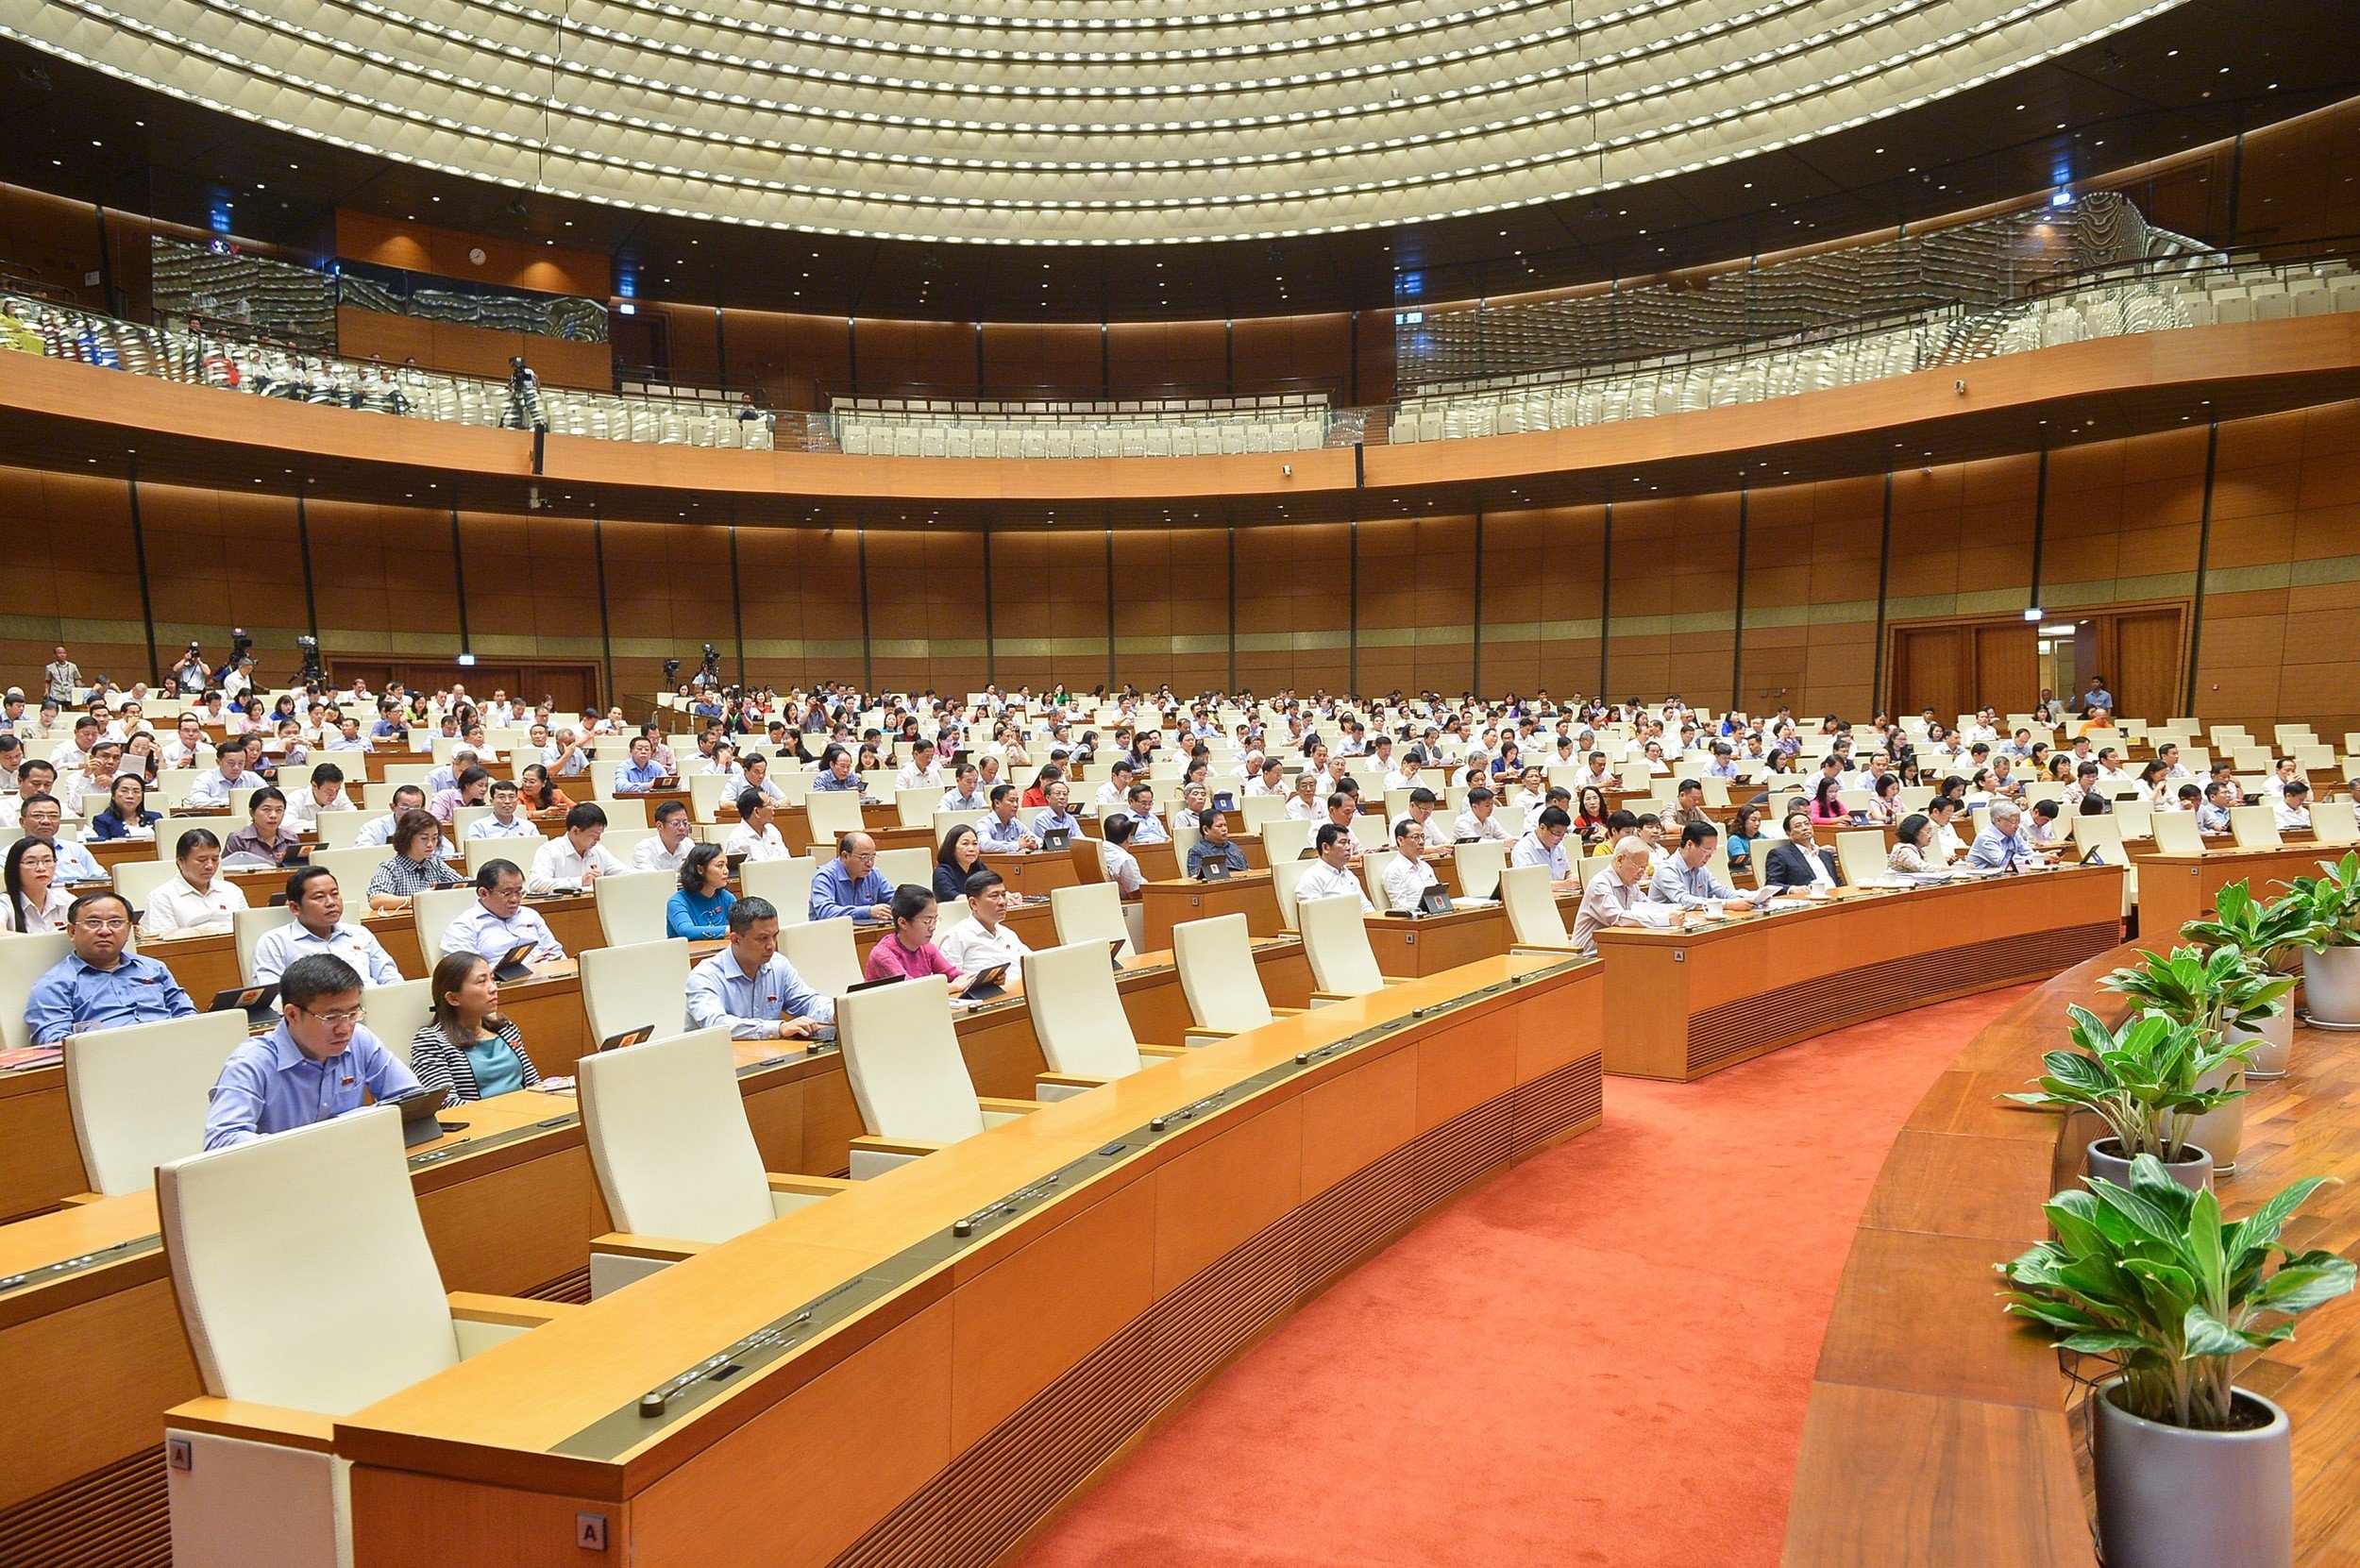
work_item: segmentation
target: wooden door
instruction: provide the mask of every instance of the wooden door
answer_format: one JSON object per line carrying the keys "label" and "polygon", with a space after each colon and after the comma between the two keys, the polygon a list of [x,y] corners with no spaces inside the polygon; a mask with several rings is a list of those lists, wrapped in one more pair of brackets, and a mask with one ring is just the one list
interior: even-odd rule
{"label": "wooden door", "polygon": [[2153,722],[2172,717],[2183,701],[2184,689],[2182,675],[2184,612],[2174,606],[2126,614],[2115,618],[2116,668],[2111,672],[2112,689],[2124,714]]}
{"label": "wooden door", "polygon": [[1976,692],[1966,700],[1969,706],[1992,706],[2002,716],[2012,712],[2028,712],[2036,704],[2038,690],[2038,661],[2035,627],[2019,619],[2002,623],[1980,625],[1973,628],[1976,654]]}

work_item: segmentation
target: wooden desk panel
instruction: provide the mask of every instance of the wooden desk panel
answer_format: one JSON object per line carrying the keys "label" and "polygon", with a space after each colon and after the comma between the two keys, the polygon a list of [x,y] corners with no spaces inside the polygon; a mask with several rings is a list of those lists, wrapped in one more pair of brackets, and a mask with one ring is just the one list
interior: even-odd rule
{"label": "wooden desk panel", "polygon": [[2210,913],[2221,887],[2242,880],[2250,882],[2254,892],[2266,898],[2279,896],[2297,877],[2319,875],[2319,862],[2339,859],[2339,848],[2302,841],[2267,850],[2209,849],[2198,855],[2131,851],[2139,877],[2138,904],[2141,936],[2176,934],[2184,923]]}
{"label": "wooden desk panel", "polygon": [[1506,953],[1511,944],[1510,927],[1500,905],[1457,910],[1448,915],[1409,919],[1379,915],[1366,916],[1365,922],[1380,971],[1389,976],[1415,978]]}
{"label": "wooden desk panel", "polygon": [[1207,883],[1186,879],[1144,884],[1141,890],[1145,947],[1155,952],[1171,948],[1171,929],[1176,924],[1235,913],[1246,914],[1253,936],[1270,936],[1283,934],[1285,927],[1278,912],[1271,872],[1250,870],[1220,882]]}
{"label": "wooden desk panel", "polygon": [[982,865],[999,873],[1012,889],[1029,898],[1047,895],[1056,888],[1077,885],[1079,877],[1070,854],[1063,852],[1017,853],[990,851],[984,854]]}
{"label": "wooden desk panel", "polygon": [[1613,928],[1599,932],[1599,953],[1610,967],[1606,1061],[1608,1071],[1685,1081],[1836,1028],[1937,1001],[2049,975],[2119,941],[2120,867],[2102,867],[1989,879],[1894,893],[1846,889],[1814,907],[1668,931]]}

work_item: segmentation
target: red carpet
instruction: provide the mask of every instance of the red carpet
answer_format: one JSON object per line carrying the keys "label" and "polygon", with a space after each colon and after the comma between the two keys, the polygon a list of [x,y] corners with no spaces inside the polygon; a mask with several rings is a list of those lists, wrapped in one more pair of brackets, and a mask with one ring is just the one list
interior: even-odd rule
{"label": "red carpet", "polygon": [[1869,1189],[1897,1128],[1942,1068],[2019,993],[2011,989],[1843,1031],[1686,1086],[1607,1079],[1604,1125],[1468,1195],[1326,1292],[1222,1375],[1051,1527],[1024,1559],[1025,1568],[1107,1568],[1158,1562],[1197,1568],[1593,1564],[1623,1568],[1758,1568],[1777,1561],[1810,1378],[1839,1273]]}

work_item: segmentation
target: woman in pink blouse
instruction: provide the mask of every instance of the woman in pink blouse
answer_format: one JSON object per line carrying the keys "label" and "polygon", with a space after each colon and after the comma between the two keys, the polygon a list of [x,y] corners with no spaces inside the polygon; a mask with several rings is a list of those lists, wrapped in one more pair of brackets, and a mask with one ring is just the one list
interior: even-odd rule
{"label": "woman in pink blouse", "polygon": [[894,932],[874,944],[865,967],[865,977],[870,981],[892,978],[909,979],[938,974],[946,977],[952,996],[963,995],[974,978],[961,971],[942,954],[933,939],[938,919],[938,906],[931,890],[906,884],[896,890],[891,904]]}
{"label": "woman in pink blouse", "polygon": [[1837,799],[1841,782],[1831,775],[1820,779],[1814,792],[1810,808],[1811,818],[1814,824],[1846,822],[1849,820],[1850,811]]}

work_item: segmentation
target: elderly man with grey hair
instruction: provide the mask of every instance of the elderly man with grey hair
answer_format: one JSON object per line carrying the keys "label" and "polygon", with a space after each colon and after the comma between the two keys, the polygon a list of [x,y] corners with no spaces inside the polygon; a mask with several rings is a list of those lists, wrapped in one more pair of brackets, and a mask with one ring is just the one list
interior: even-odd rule
{"label": "elderly man with grey hair", "polygon": [[1989,869],[2011,869],[2020,866],[2044,866],[2049,864],[2049,856],[2031,842],[2023,826],[2021,808],[2012,801],[1998,799],[1989,809],[1989,825],[1978,835],[1966,856],[1969,866]]}
{"label": "elderly man with grey hair", "polygon": [[1639,911],[1649,902],[1646,886],[1650,863],[1649,846],[1634,835],[1620,841],[1610,865],[1592,879],[1577,909],[1572,932],[1575,946],[1586,955],[1596,955],[1596,930],[1606,926],[1656,924]]}

